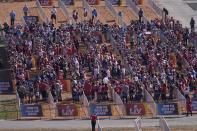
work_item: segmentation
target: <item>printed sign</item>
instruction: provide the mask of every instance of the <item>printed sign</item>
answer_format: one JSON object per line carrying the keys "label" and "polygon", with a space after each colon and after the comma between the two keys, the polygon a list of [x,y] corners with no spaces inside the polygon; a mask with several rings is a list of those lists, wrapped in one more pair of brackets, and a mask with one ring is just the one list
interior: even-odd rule
{"label": "printed sign", "polygon": [[21,116],[24,117],[39,117],[43,116],[41,105],[36,104],[34,105],[21,105]]}
{"label": "printed sign", "polygon": [[85,0],[91,5],[93,5],[97,4],[97,0]]}
{"label": "printed sign", "polygon": [[6,81],[2,81],[4,82],[0,82],[0,94],[4,94],[5,93],[6,94],[13,93],[13,89],[10,82]]}
{"label": "printed sign", "polygon": [[177,115],[178,113],[178,108],[177,103],[158,103],[157,106],[158,115]]}
{"label": "printed sign", "polygon": [[197,111],[197,99],[192,99],[192,109],[193,111]]}
{"label": "printed sign", "polygon": [[57,105],[58,112],[58,116],[77,116],[78,115],[78,111],[76,105],[72,104],[65,104],[63,105],[62,103],[61,105]]}
{"label": "printed sign", "polygon": [[110,1],[112,5],[120,5],[120,0],[108,0]]}
{"label": "printed sign", "polygon": [[110,105],[96,105],[92,104],[91,106],[90,104],[90,110],[91,114],[96,114],[98,116],[112,116],[111,107]]}
{"label": "printed sign", "polygon": [[143,104],[139,103],[135,103],[131,104],[126,104],[126,109],[127,115],[145,115],[145,108]]}
{"label": "printed sign", "polygon": [[62,0],[62,2],[66,5],[74,5],[74,0]]}
{"label": "printed sign", "polygon": [[37,23],[38,21],[38,16],[24,16],[24,19],[26,23]]}
{"label": "printed sign", "polygon": [[39,1],[42,7],[43,6],[51,6],[52,4],[52,0],[39,0]]}

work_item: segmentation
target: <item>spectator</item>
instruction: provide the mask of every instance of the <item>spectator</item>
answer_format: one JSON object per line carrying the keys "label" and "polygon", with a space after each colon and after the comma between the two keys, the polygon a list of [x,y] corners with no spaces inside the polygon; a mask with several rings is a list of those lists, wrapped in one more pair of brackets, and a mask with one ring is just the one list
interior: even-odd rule
{"label": "spectator", "polygon": [[11,26],[14,26],[15,21],[16,17],[16,14],[14,10],[13,9],[10,13]]}
{"label": "spectator", "polygon": [[84,17],[86,21],[88,16],[88,12],[87,8],[84,8]]}
{"label": "spectator", "polygon": [[195,26],[195,21],[193,17],[192,17],[190,21],[191,32],[194,32]]}
{"label": "spectator", "polygon": [[186,109],[187,111],[186,116],[188,116],[190,112],[191,116],[192,116],[192,103],[190,97],[187,97],[186,106],[187,106]]}
{"label": "spectator", "polygon": [[93,113],[90,118],[91,120],[92,131],[96,131],[96,129],[95,129],[97,117],[96,114]]}
{"label": "spectator", "polygon": [[29,7],[28,9],[27,4],[25,4],[25,7],[24,5],[23,10],[24,16],[27,16],[28,15]]}
{"label": "spectator", "polygon": [[51,18],[52,24],[54,19],[55,21],[56,24],[57,16],[56,18],[57,14],[56,16],[57,12],[56,7],[54,5],[53,8],[51,10]]}
{"label": "spectator", "polygon": [[169,13],[167,9],[165,8],[163,8],[164,20],[165,22],[167,18],[167,17]]}
{"label": "spectator", "polygon": [[97,17],[97,13],[96,9],[93,9],[92,14],[92,23]]}
{"label": "spectator", "polygon": [[139,20],[140,24],[142,21],[143,13],[144,13],[142,9],[140,7],[139,13],[138,11]]}
{"label": "spectator", "polygon": [[75,10],[74,9],[72,16],[73,14],[73,19],[74,19],[76,23],[78,19],[78,12]]}

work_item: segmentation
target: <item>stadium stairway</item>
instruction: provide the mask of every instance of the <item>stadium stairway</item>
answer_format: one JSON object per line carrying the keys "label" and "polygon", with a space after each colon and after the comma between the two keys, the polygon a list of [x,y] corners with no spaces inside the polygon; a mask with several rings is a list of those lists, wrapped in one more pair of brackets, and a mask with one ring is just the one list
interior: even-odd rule
{"label": "stadium stairway", "polygon": [[2,3],[1,1],[0,6],[0,11],[1,9],[0,14],[0,19],[3,20],[4,23],[6,21],[9,25],[10,23],[10,17],[9,15],[12,10],[14,10],[16,13],[16,19],[15,23],[21,23],[22,21],[23,13],[22,9],[24,5],[24,3],[17,2],[7,3]]}
{"label": "stadium stairway", "polygon": [[55,25],[56,26],[58,26],[62,23],[64,23],[68,21],[68,17],[65,17],[60,7],[58,7],[58,1],[54,1],[52,6],[42,6],[43,9],[45,13],[49,20],[50,22],[51,20],[51,10],[53,7],[54,5],[56,7],[57,13],[57,21]]}
{"label": "stadium stairway", "polygon": [[110,11],[106,6],[98,5],[91,5],[91,7],[96,9],[98,14],[98,19],[103,23],[110,24],[114,24],[115,21],[116,23],[116,18],[112,15]]}
{"label": "stadium stairway", "polygon": [[149,20],[159,19],[160,18],[157,14],[152,8],[145,4],[141,5],[139,5],[139,8],[143,8],[142,9],[144,12],[144,14],[148,19]]}
{"label": "stadium stairway", "polygon": [[39,16],[39,13],[37,7],[33,6],[35,7],[31,6],[33,7],[29,7],[29,16],[38,16],[39,18],[40,20],[41,18]]}
{"label": "stadium stairway", "polygon": [[131,21],[133,20],[137,20],[138,19],[136,15],[134,14],[132,10],[125,6],[114,6],[115,10],[118,12],[122,12],[123,14],[123,19],[124,21],[127,25],[130,24]]}
{"label": "stadium stairway", "polygon": [[[85,19],[84,20],[84,16],[83,12],[84,14],[83,4],[82,0],[80,1],[75,1],[75,4],[72,6],[68,6],[66,7],[68,11],[70,16],[72,16],[73,11],[76,10],[78,13],[78,23],[80,21],[84,21]],[[89,18],[87,19],[90,19],[89,14],[88,16]]]}

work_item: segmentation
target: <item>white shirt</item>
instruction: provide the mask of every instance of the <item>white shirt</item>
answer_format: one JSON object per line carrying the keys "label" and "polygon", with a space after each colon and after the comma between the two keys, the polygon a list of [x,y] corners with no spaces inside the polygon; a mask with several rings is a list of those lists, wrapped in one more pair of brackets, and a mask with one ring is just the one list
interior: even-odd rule
{"label": "white shirt", "polygon": [[109,80],[108,77],[105,77],[103,80],[104,85],[105,84],[108,84]]}
{"label": "white shirt", "polygon": [[56,15],[57,11],[56,8],[52,8],[51,13],[52,15]]}

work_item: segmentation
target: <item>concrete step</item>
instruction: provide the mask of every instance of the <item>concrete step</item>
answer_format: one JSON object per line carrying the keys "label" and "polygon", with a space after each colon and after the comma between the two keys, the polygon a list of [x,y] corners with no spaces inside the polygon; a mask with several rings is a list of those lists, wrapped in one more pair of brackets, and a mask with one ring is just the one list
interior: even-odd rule
{"label": "concrete step", "polygon": [[103,23],[114,24],[112,23],[116,22],[116,18],[113,16],[108,8],[104,6],[97,6],[93,5],[95,6],[91,6],[96,9],[98,14],[98,19]]}
{"label": "concrete step", "polygon": [[143,12],[144,10],[144,15],[150,20],[160,19],[159,18],[159,17],[154,10],[147,5],[141,5],[138,7],[142,8]]}
{"label": "concrete step", "polygon": [[24,14],[23,13],[22,7],[23,8],[26,3],[28,7],[33,7],[35,5],[35,1],[29,1],[27,2],[13,2],[9,3],[5,2],[7,3],[2,3],[1,1],[0,5],[0,9],[2,10],[0,13],[0,19],[5,21],[1,21],[3,22],[8,22],[10,25],[10,21],[9,14],[11,11],[12,10],[14,10],[16,13],[16,22],[14,23],[22,23],[22,18]]}
{"label": "concrete step", "polygon": [[122,12],[123,14],[123,19],[126,23],[127,24],[131,24],[129,23],[133,20],[137,20],[138,19],[136,15],[135,17],[135,15],[132,11],[132,10],[125,6],[116,6],[114,7],[117,12]]}

